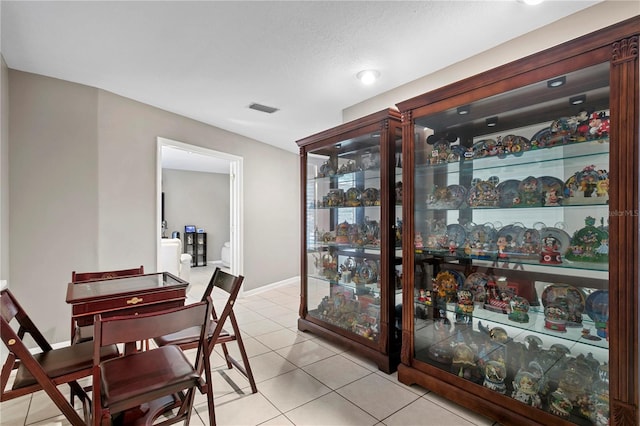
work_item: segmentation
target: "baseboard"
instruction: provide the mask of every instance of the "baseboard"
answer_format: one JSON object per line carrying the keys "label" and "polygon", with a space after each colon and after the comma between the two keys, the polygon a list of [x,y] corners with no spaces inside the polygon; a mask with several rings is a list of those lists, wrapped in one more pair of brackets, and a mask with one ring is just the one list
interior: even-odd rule
{"label": "baseboard", "polygon": [[296,276],[281,281],[265,285],[252,290],[246,291],[243,292],[243,297],[253,296],[264,292],[295,283],[300,281],[300,276]]}

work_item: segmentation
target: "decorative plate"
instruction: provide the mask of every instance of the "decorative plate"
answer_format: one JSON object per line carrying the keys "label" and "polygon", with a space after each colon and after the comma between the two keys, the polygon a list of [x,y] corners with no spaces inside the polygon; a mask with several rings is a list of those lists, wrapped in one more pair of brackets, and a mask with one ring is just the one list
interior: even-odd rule
{"label": "decorative plate", "polygon": [[522,155],[523,152],[530,149],[530,141],[522,136],[508,135],[503,137],[500,141],[502,145],[502,150],[504,154],[512,154],[518,156]]}
{"label": "decorative plate", "polygon": [[495,250],[495,244],[497,236],[497,232],[491,224],[485,224],[483,225],[478,225],[472,226],[470,230],[467,233],[467,238],[469,245],[468,249],[469,253],[466,253],[473,257],[478,258],[488,257],[491,252]]}
{"label": "decorative plate", "polygon": [[488,156],[494,156],[498,154],[497,142],[492,139],[483,140],[476,142],[473,146],[474,158],[482,158]]}
{"label": "decorative plate", "polygon": [[549,127],[542,129],[533,135],[531,139],[531,148],[532,150],[549,146],[551,137],[552,137],[551,129]]}
{"label": "decorative plate", "polygon": [[531,228],[523,228],[519,233],[516,238],[515,243],[515,250],[525,257],[529,257],[538,258],[541,249],[540,242],[540,234],[538,230]]}
{"label": "decorative plate", "polygon": [[538,179],[532,176],[530,176],[521,181],[518,189],[520,193],[521,201],[520,206],[527,207],[536,207],[542,205],[541,198],[542,196],[541,185]]}
{"label": "decorative plate", "polygon": [[449,185],[447,188],[441,188],[435,187],[431,196],[426,201],[427,206],[437,209],[456,209],[460,207],[467,197],[467,190],[464,186],[458,185]]}
{"label": "decorative plate", "polygon": [[521,204],[521,198],[520,194],[519,189],[521,182],[520,180],[511,179],[502,182],[498,184],[497,188],[498,196],[498,203],[499,207],[507,208],[515,207]]}
{"label": "decorative plate", "polygon": [[447,226],[447,230],[445,235],[446,241],[446,247],[441,247],[450,250],[454,250],[464,245],[466,238],[466,232],[463,226],[459,224],[451,224]]}
{"label": "decorative plate", "polygon": [[469,192],[468,201],[469,206],[474,207],[496,207],[498,204],[498,193],[494,185],[488,181],[480,181],[472,187]]}
{"label": "decorative plate", "polygon": [[541,196],[542,202],[544,206],[557,206],[561,205],[564,195],[564,183],[559,179],[555,177],[549,176],[542,176],[538,178],[538,181],[541,186]]}
{"label": "decorative plate", "polygon": [[474,302],[484,303],[486,296],[486,288],[488,283],[491,282],[491,277],[486,274],[478,272],[474,272],[467,277],[463,285],[463,288],[470,291],[473,295]]}
{"label": "decorative plate", "polygon": [[499,231],[498,230],[496,243],[498,247],[499,255],[503,254],[507,256],[509,255],[516,254],[516,242],[518,237],[523,231],[525,227],[515,224],[503,226]]}

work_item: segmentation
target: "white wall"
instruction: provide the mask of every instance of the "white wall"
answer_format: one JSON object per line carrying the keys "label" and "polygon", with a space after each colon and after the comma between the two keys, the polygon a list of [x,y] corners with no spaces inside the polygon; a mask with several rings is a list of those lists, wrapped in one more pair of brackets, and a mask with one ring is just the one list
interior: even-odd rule
{"label": "white wall", "polygon": [[244,169],[244,259],[245,291],[299,275],[299,157],[295,154],[98,89],[24,72],[9,70],[9,143],[10,247],[10,286],[52,342],[68,340],[70,307],[65,303],[66,286],[73,270],[105,270],[144,265],[146,271],[153,272],[156,267],[156,248],[159,226],[156,222],[156,163],[157,137],[163,137],[243,157]]}
{"label": "white wall", "polygon": [[184,225],[195,225],[199,228],[203,228],[207,234],[207,261],[221,260],[220,252],[223,244],[230,239],[230,174],[211,173],[166,169],[162,169],[162,187],[165,199],[165,219],[168,224],[167,236],[171,236],[172,231],[178,231],[184,243]]}

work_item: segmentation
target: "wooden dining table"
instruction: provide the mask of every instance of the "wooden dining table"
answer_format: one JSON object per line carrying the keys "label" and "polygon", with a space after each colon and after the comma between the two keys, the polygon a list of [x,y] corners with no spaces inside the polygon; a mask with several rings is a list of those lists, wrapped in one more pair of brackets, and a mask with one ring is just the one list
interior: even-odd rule
{"label": "wooden dining table", "polygon": [[158,272],[158,273],[103,279],[85,282],[69,283],[67,288],[66,302],[72,306],[71,323],[71,332],[73,341],[77,324],[84,325],[92,325],[94,315],[99,313],[103,316],[132,315],[163,310],[184,305],[189,283],[168,272]]}

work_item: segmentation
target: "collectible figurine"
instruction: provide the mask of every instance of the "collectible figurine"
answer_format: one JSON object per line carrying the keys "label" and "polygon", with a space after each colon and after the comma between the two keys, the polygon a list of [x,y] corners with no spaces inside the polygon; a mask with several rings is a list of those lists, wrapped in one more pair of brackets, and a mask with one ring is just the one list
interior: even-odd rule
{"label": "collectible figurine", "polygon": [[541,399],[538,393],[539,391],[539,384],[541,377],[529,371],[521,369],[516,375],[513,383],[513,391],[511,397],[519,401],[537,408],[542,408]]}
{"label": "collectible figurine", "polygon": [[459,290],[457,293],[456,321],[456,323],[461,324],[472,324],[474,306],[473,297],[471,291],[467,290]]}
{"label": "collectible figurine", "polygon": [[561,303],[555,302],[545,307],[544,311],[545,319],[545,323],[544,327],[547,329],[560,332],[566,332],[566,325],[568,314],[566,309]]}
{"label": "collectible figurine", "polygon": [[562,259],[561,254],[559,250],[559,246],[558,241],[554,236],[548,235],[542,239],[542,245],[540,263],[547,264],[558,264],[562,263]]}
{"label": "collectible figurine", "polygon": [[485,366],[485,375],[483,385],[484,386],[494,391],[502,394],[506,394],[506,386],[504,380],[506,377],[506,368],[504,364],[498,361],[488,361]]}
{"label": "collectible figurine", "polygon": [[513,296],[509,302],[511,311],[508,315],[508,319],[520,323],[526,323],[529,321],[529,317],[528,313],[530,305],[528,301],[524,298],[519,296]]}

